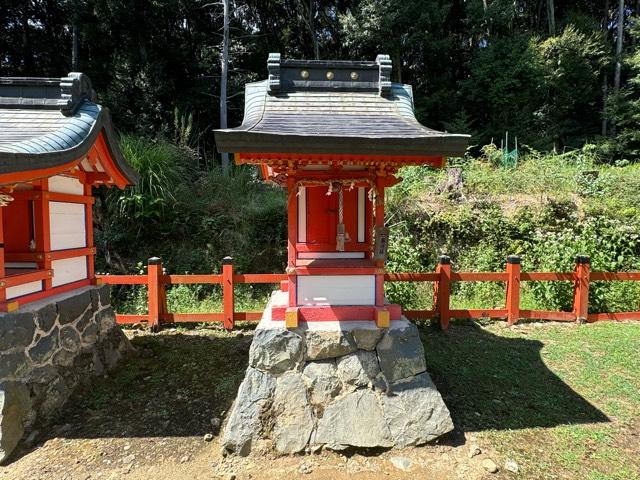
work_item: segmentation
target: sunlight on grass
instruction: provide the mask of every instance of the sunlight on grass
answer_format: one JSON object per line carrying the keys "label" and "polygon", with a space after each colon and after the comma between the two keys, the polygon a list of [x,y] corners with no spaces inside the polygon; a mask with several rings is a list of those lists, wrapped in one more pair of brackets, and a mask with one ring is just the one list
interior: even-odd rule
{"label": "sunlight on grass", "polygon": [[436,329],[423,329],[428,366],[450,409],[455,423],[468,432],[476,432],[481,441],[491,446],[504,456],[516,460],[522,469],[522,478],[580,478],[604,480],[640,479],[639,445],[637,440],[640,424],[640,324],[624,323],[604,323],[588,325],[559,325],[523,324],[511,329],[494,322],[479,327],[469,322],[455,322],[445,335]]}

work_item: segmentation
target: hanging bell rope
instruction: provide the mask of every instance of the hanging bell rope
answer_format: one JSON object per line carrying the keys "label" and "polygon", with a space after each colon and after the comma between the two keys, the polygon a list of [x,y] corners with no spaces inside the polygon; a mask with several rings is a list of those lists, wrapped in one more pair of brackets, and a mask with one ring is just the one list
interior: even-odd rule
{"label": "hanging bell rope", "polygon": [[336,239],[336,250],[341,252],[344,251],[346,238],[346,233],[345,226],[343,222],[344,213],[343,190],[341,185],[339,185],[338,194],[338,219]]}
{"label": "hanging bell rope", "polygon": [[[330,196],[333,192],[338,194],[338,216],[336,240],[336,251],[344,251],[345,242],[350,242],[350,237],[344,225],[344,206],[343,191],[346,186],[351,192],[355,187],[356,183],[367,183],[369,191],[368,197],[375,205],[378,201],[378,194],[375,183],[369,179],[365,178],[354,178],[352,179],[330,180],[300,180],[295,183],[293,189],[289,192],[290,198],[294,195],[299,197],[301,187],[322,186],[328,186],[326,195]],[[374,224],[375,226],[375,208],[373,208]]]}

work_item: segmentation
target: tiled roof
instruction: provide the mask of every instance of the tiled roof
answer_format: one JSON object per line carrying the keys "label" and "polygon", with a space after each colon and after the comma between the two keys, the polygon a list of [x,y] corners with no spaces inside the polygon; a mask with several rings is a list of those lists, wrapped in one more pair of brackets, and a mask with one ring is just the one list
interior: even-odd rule
{"label": "tiled roof", "polygon": [[296,61],[281,62],[279,70],[274,67],[276,57],[271,54],[268,66],[270,73],[268,80],[247,85],[245,91],[245,111],[243,123],[237,128],[216,130],[217,150],[228,152],[293,153],[324,153],[441,156],[460,156],[464,154],[469,135],[451,134],[430,129],[420,124],[414,114],[411,86],[388,82],[390,63],[382,55],[374,62],[354,62]]}
{"label": "tiled roof", "polygon": [[122,172],[131,182],[135,182],[136,175],[122,158],[108,110],[95,103],[95,94],[92,89],[90,80],[83,74],[72,73],[66,78],[0,78],[0,174],[56,167],[82,158],[94,144],[98,134],[104,133],[113,159]]}

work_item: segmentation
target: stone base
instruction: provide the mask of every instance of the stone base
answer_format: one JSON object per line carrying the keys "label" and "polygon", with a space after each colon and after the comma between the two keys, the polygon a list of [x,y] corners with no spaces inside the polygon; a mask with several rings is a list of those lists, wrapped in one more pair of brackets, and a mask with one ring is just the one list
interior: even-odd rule
{"label": "stone base", "polygon": [[110,291],[107,285],[99,287],[86,287],[29,304],[12,313],[0,313],[0,462],[6,459],[19,442],[33,427],[36,422],[46,422],[54,418],[78,384],[94,375],[101,375],[115,366],[122,357],[134,349],[115,322],[115,316],[110,304]]}
{"label": "stone base", "polygon": [[257,328],[250,351],[249,366],[223,433],[222,445],[228,451],[247,456],[252,450],[269,451],[290,454],[324,447],[334,450],[344,450],[350,448],[399,448],[423,444],[453,430],[453,424],[448,410],[426,370],[424,351],[416,326],[404,319],[391,322],[390,329],[378,329],[373,322],[318,322],[302,324],[298,329],[286,330],[282,322],[271,321],[268,305],[264,316]]}

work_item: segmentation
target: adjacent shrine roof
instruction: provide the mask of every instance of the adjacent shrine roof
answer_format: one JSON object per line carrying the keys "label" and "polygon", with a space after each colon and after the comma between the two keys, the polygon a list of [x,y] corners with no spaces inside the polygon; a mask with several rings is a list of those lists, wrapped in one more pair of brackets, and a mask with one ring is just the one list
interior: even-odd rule
{"label": "adjacent shrine roof", "polygon": [[[10,179],[21,178],[23,172],[28,177],[48,176],[74,168],[80,169],[79,163],[84,162],[83,171],[96,174],[96,178],[103,178],[105,183],[113,183],[122,186],[136,182],[137,175],[127,164],[122,156],[108,110],[95,102],[95,95],[88,77],[80,73],[70,73],[66,78],[32,78],[28,77],[0,78],[0,185]],[[98,143],[101,150],[101,163],[96,167],[95,157],[91,162],[86,160]]]}
{"label": "adjacent shrine roof", "polygon": [[235,153],[334,154],[401,157],[405,156],[428,157],[461,156],[465,153],[469,136],[442,132],[427,128],[416,120],[413,107],[413,96],[411,86],[390,82],[391,62],[387,55],[378,55],[376,62],[344,61],[323,61],[281,60],[279,54],[270,54],[268,61],[269,76],[267,80],[246,85],[244,120],[238,128],[216,130],[215,135],[218,151]]}

